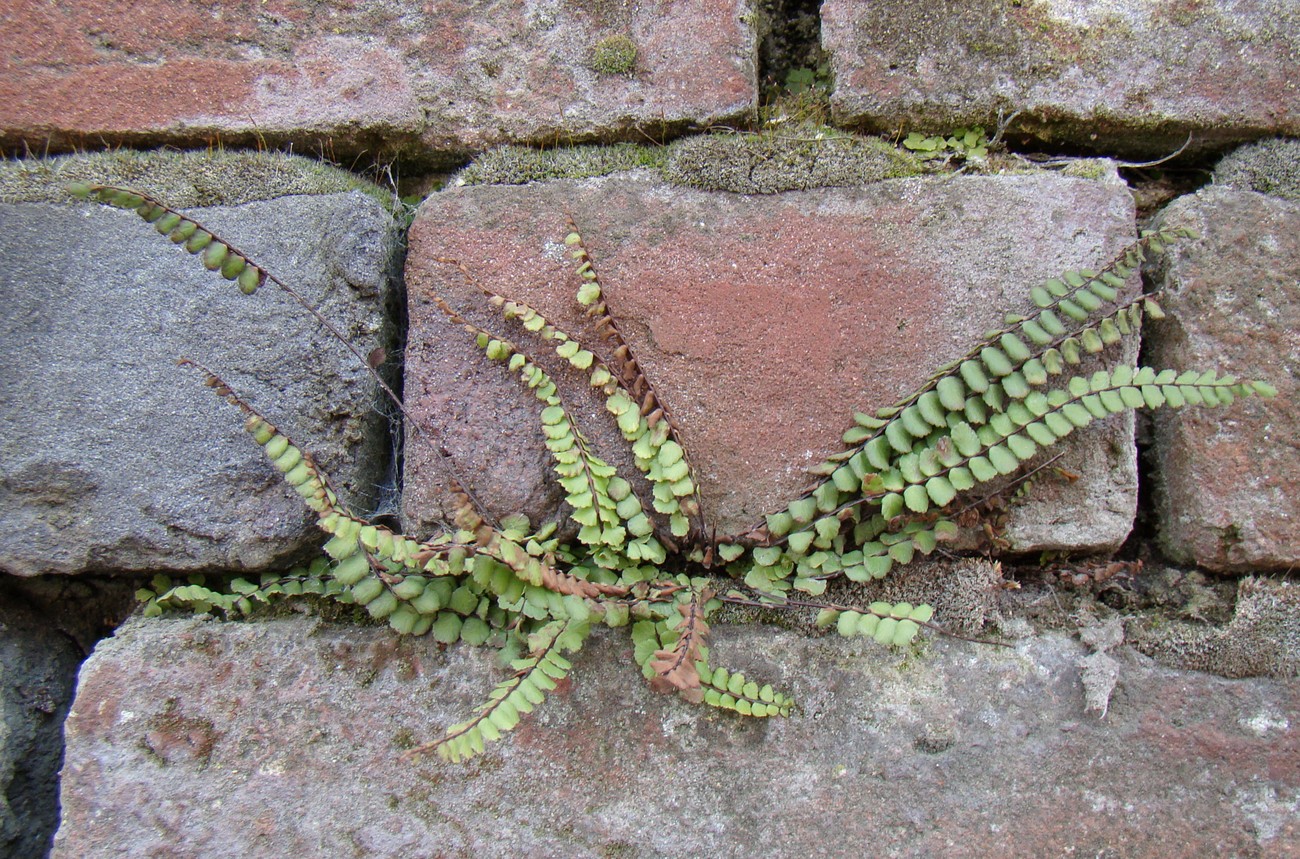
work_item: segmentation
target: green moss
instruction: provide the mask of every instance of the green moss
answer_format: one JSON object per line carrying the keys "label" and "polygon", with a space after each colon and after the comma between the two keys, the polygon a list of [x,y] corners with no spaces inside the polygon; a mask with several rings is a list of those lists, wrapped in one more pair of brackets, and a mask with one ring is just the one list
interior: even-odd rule
{"label": "green moss", "polygon": [[637,55],[637,47],[630,37],[620,34],[601,39],[592,49],[591,65],[594,70],[602,74],[613,75],[630,75],[634,68]]}
{"label": "green moss", "polygon": [[630,144],[620,144],[611,146],[586,145],[543,150],[520,146],[506,146],[483,153],[457,175],[453,185],[503,184],[507,185],[559,179],[583,179],[644,167],[659,168],[667,157],[664,147],[653,147]]}
{"label": "green moss", "polygon": [[919,158],[880,139],[850,135],[823,126],[801,124],[757,134],[710,135],[687,139],[671,147],[671,152],[663,172],[668,182],[700,189],[752,194],[766,194],[820,187],[857,186],[888,179],[920,175],[928,171]]}
{"label": "green moss", "polygon": [[215,151],[151,151],[115,150],[47,158],[24,159],[0,162],[0,202],[72,202],[64,186],[76,181],[128,186],[163,199],[176,208],[234,205],[294,195],[323,195],[358,190],[371,196],[387,208],[392,206],[394,195],[345,171],[308,158],[275,152]]}
{"label": "green moss", "polygon": [[1099,180],[1115,175],[1114,163],[1107,159],[1079,159],[1070,162],[1061,171],[1062,175],[1080,178]]}
{"label": "green moss", "polygon": [[391,744],[398,750],[405,751],[415,747],[420,744],[411,730],[404,727],[395,731],[391,740]]}
{"label": "green moss", "polygon": [[1210,672],[1232,678],[1263,676],[1282,678],[1300,677],[1300,585],[1283,580],[1244,578],[1239,583],[1236,608],[1230,622],[1221,626],[1202,623],[1157,623],[1146,621],[1131,622],[1126,628],[1126,636],[1141,651],[1172,667]]}
{"label": "green moss", "polygon": [[1290,139],[1273,139],[1242,147],[1224,158],[1215,169],[1214,180],[1216,184],[1243,190],[1248,190],[1292,200],[1300,200],[1300,140]]}
{"label": "green moss", "polygon": [[732,134],[691,137],[663,148],[626,144],[611,146],[581,146],[544,150],[515,146],[504,147],[483,153],[456,177],[454,184],[521,184],[559,179],[581,179],[641,168],[657,169],[665,181],[688,187],[744,193],[768,193],[817,187],[856,186],[886,179],[918,175],[928,172],[917,157],[878,139],[853,136],[823,126],[800,124],[761,134]]}

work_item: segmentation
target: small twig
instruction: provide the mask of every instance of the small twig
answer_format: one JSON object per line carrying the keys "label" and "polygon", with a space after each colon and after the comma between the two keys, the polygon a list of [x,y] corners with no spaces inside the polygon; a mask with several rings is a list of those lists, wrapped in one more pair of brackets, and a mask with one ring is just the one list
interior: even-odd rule
{"label": "small twig", "polygon": [[1181,154],[1186,150],[1193,140],[1193,133],[1189,132],[1187,139],[1179,148],[1172,153],[1159,159],[1146,162],[1115,162],[1117,167],[1122,168],[1144,168],[1157,166],[1171,160]]}
{"label": "small twig", "polygon": [[999,109],[999,116],[998,125],[995,134],[989,141],[988,148],[991,149],[1000,144],[1003,137],[1010,124],[1023,113],[1023,110],[1016,110],[1009,116],[1003,118],[1001,109]]}
{"label": "small twig", "polygon": [[[1194,135],[1189,132],[1187,139],[1178,149],[1171,153],[1158,159],[1146,162],[1133,162],[1117,161],[1113,162],[1116,168],[1129,169],[1153,167],[1167,162],[1182,154],[1193,141]],[[1019,156],[1024,160],[1037,166],[1046,168],[1063,167],[1084,159],[1076,158],[1064,158],[1037,160],[1033,157]]]}

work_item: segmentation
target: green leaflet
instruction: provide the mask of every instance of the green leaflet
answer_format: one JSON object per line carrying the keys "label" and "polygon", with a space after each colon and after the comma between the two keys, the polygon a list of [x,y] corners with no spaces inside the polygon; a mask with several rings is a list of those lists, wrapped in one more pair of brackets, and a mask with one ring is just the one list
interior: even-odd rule
{"label": "green leaflet", "polygon": [[841,611],[835,619],[837,632],[844,637],[873,637],[878,643],[894,646],[903,646],[911,642],[919,631],[921,624],[928,623],[933,614],[933,608],[927,605],[915,606],[905,602],[894,604],[879,602],[871,605],[866,612],[850,611]]}
{"label": "green leaflet", "polygon": [[696,664],[702,687],[702,701],[708,705],[737,712],[742,715],[760,718],[775,716],[789,717],[795,705],[794,700],[765,684],[761,686],[738,672],[729,672],[724,668],[712,668],[706,663],[701,661]]}

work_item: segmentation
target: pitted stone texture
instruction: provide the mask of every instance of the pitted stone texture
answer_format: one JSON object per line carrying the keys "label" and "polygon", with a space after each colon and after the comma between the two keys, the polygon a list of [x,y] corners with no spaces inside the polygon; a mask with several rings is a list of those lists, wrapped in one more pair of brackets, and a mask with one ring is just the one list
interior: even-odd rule
{"label": "pitted stone texture", "polygon": [[795,857],[841,853],[840,846],[869,844],[877,854],[901,857],[1295,855],[1300,846],[1295,810],[1300,797],[1299,687],[1266,679],[1235,681],[1161,668],[1125,648],[1113,651],[1121,672],[1104,721],[1087,712],[1077,662],[1086,649],[1061,633],[1027,638],[1005,649],[935,638],[921,652],[895,653],[861,640],[805,636],[768,627],[714,627],[713,658],[794,694],[802,708],[793,719],[751,720],[650,692],[633,663],[624,631],[601,632],[574,658],[574,674],[510,735],[469,764],[400,760],[403,749],[464,718],[502,676],[490,650],[458,647],[443,653],[429,639],[396,639],[388,630],[318,627],[309,619],[230,625],[185,619],[129,623],[85,664],[69,721],[56,859],[96,856],[410,856],[681,857],[737,855],[760,843],[768,856]]}
{"label": "pitted stone texture", "polygon": [[[526,510],[535,522],[559,511],[549,456],[542,444],[535,400],[506,369],[489,363],[431,301],[435,292],[472,318],[525,346],[538,360],[555,357],[519,327],[483,310],[484,298],[438,257],[455,256],[471,267],[482,285],[510,298],[527,301],[592,349],[602,345],[573,299],[577,281],[564,252],[565,213],[573,212],[594,255],[612,310],[639,361],[673,414],[697,470],[707,516],[721,534],[745,531],[799,495],[809,481],[804,471],[838,450],[854,410],[887,406],[914,390],[934,369],[963,353],[1008,311],[1031,309],[1028,287],[1065,269],[1100,265],[1133,237],[1133,201],[1123,185],[1048,175],[896,180],[856,189],[825,189],[756,198],[660,186],[642,173],[581,182],[455,189],[425,201],[411,230],[407,269],[411,325],[407,359],[407,404],[418,420],[435,430],[408,441],[404,511],[412,530],[430,529],[445,504],[446,450],[459,477],[498,515]],[[1113,548],[1126,538],[1137,502],[1132,424],[1122,418],[1091,429],[1064,445],[1063,466],[1084,476],[1072,486],[1044,480],[1030,502],[1014,512],[1008,535],[1018,548]],[[620,463],[628,446],[581,381],[561,389],[601,457]],[[573,378],[556,360],[544,361],[558,381]]]}
{"label": "pitted stone texture", "polygon": [[[94,205],[0,204],[0,447],[0,569],[15,574],[262,568],[298,555],[320,539],[304,505],[242,429],[243,416],[203,386],[200,372],[174,363],[184,356],[209,366],[319,460],[346,493],[364,507],[382,477],[386,428],[375,412],[375,386],[358,361],[291,298],[269,283],[250,299],[133,214]],[[392,339],[383,306],[395,257],[396,228],[390,215],[369,196],[353,193],[292,197],[231,207],[189,210],[189,214],[295,287],[362,348],[363,353]]]}
{"label": "pitted stone texture", "polygon": [[1072,145],[1109,153],[1168,154],[1194,133],[1193,149],[1269,135],[1300,133],[1300,84],[1293,72],[1300,58],[1300,8],[1290,0],[1250,0],[1233,4],[1137,0],[1100,3],[1059,0],[1008,3],[1001,0],[932,4],[895,0],[865,4],[848,0],[827,0],[822,7],[822,40],[830,56],[836,84],[831,102],[837,121],[879,131],[916,130],[939,134],[967,124],[993,128],[999,117],[1022,111],[1012,126],[1013,133],[1026,133],[1051,146]]}
{"label": "pitted stone texture", "polygon": [[1300,374],[1300,202],[1212,186],[1175,202],[1160,215],[1162,224],[1190,226],[1200,234],[1200,240],[1179,242],[1162,260],[1157,280],[1168,319],[1149,328],[1150,361],[1158,367],[1213,368],[1245,379],[1264,379],[1279,389],[1277,399],[1237,401],[1228,409],[1195,409],[1157,414],[1155,426],[1157,503],[1161,543],[1172,558],[1220,571],[1290,569],[1300,562]]}
{"label": "pitted stone texture", "polygon": [[[0,23],[0,36],[7,47],[0,65],[0,147],[38,151],[110,143],[241,144],[294,142],[300,151],[381,158],[400,153],[451,164],[468,152],[504,142],[544,144],[590,139],[655,137],[742,118],[756,103],[755,43],[751,5],[743,0],[668,3],[498,0],[321,4],[293,0],[241,1],[213,7],[157,2],[126,4],[87,0],[53,6],[33,0],[16,0]],[[637,48],[636,62],[628,74],[601,73],[594,67],[596,46],[611,36],[629,36]]]}

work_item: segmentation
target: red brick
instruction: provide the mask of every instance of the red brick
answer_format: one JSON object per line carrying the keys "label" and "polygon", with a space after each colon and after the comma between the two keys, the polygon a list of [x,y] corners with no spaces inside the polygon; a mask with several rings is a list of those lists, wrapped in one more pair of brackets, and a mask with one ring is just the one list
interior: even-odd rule
{"label": "red brick", "polygon": [[[0,24],[0,147],[59,150],[116,143],[237,144],[293,142],[300,150],[381,157],[401,150],[441,162],[501,142],[551,143],[593,138],[654,136],[666,130],[732,120],[752,109],[756,99],[754,39],[743,0],[726,0],[659,6],[561,6],[546,11],[520,2],[430,2],[417,8],[395,3],[337,6],[281,0],[224,3],[212,8],[152,2],[130,3],[87,0],[53,6],[33,0],[18,0]],[[598,74],[590,66],[594,44],[613,34],[629,34],[639,49],[632,75]]]}
{"label": "red brick", "polygon": [[1160,283],[1169,318],[1151,331],[1151,359],[1167,366],[1217,370],[1244,378],[1268,380],[1279,390],[1277,399],[1236,402],[1230,409],[1198,409],[1160,415],[1156,423],[1157,499],[1161,543],[1172,558],[1222,571],[1288,570],[1300,563],[1300,384],[1300,202],[1213,186],[1177,201],[1161,216],[1166,224],[1193,226],[1202,238],[1176,247],[1165,261]]}
{"label": "red brick", "polygon": [[[628,175],[598,181],[510,187],[468,187],[440,194],[423,204],[411,231],[407,275],[411,317],[406,386],[408,407],[431,430],[408,443],[405,514],[422,528],[433,526],[445,487],[440,447],[451,452],[457,471],[498,514],[527,510],[536,520],[556,509],[548,456],[542,447],[533,398],[501,367],[490,366],[430,300],[436,291],[464,312],[483,305],[455,268],[434,261],[437,256],[458,256],[494,291],[532,304],[588,345],[598,342],[573,304],[574,277],[562,256],[566,211],[574,214],[595,256],[608,299],[642,365],[676,418],[698,473],[707,512],[720,534],[744,531],[795,497],[808,482],[804,471],[838,449],[854,410],[889,405],[918,386],[941,364],[961,354],[1008,310],[1027,308],[1029,286],[1068,267],[1097,266],[1132,237],[1132,200],[1123,186],[1047,175],[892,181],[859,189],[831,189],[757,198],[683,190]],[[1056,545],[1113,549],[1127,535],[1137,500],[1132,425],[1122,421],[1078,441],[1063,464],[1086,474],[1077,486],[1048,488],[1040,506],[1028,504],[1009,534],[1023,549]],[[600,406],[579,400],[579,416],[601,455],[615,460],[625,446]],[[479,313],[474,318],[524,345],[532,342],[519,326]]]}
{"label": "red brick", "polygon": [[1059,151],[1063,143],[1113,154],[1124,152],[1167,155],[1194,133],[1193,149],[1272,134],[1300,134],[1300,84],[1296,76],[1296,37],[1300,30],[1300,11],[1292,0],[1247,0],[1230,4],[1134,0],[1100,3],[970,1],[954,4],[929,4],[903,0],[863,3],[852,0],[827,0],[822,7],[822,42],[829,53],[837,87],[831,99],[836,118],[843,123],[893,133],[898,129],[945,133],[959,126],[981,124],[990,129],[1000,115],[1023,112],[1012,127]]}

